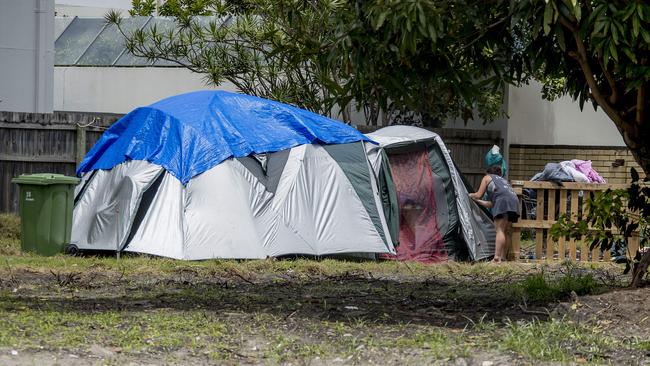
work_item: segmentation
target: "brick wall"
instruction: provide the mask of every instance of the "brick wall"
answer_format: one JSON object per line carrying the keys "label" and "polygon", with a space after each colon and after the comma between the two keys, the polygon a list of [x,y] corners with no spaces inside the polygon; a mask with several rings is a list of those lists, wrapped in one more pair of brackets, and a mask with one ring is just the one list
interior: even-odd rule
{"label": "brick wall", "polygon": [[[624,147],[554,146],[527,145],[514,145],[509,146],[509,180],[529,180],[536,173],[542,171],[546,163],[575,159],[586,160],[591,160],[593,168],[609,183],[628,183],[630,179],[630,168],[633,167],[643,176],[643,171],[635,161],[629,150]],[[613,165],[618,159],[622,159],[623,165],[617,167]]]}

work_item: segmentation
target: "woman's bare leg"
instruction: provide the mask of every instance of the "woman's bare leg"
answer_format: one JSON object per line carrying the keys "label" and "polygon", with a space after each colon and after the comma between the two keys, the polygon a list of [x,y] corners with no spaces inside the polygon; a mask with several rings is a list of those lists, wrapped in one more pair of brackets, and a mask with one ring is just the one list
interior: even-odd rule
{"label": "woman's bare leg", "polygon": [[494,257],[495,261],[500,261],[505,260],[506,240],[506,232],[508,223],[508,219],[505,217],[500,218],[496,218],[494,222],[496,231],[495,250],[495,255]]}

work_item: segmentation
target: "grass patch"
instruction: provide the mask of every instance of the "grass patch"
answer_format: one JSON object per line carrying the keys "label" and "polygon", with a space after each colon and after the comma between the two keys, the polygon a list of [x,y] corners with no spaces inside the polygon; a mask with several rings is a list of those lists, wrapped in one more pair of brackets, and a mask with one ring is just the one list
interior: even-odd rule
{"label": "grass patch", "polygon": [[421,331],[395,339],[394,343],[385,345],[400,348],[425,350],[425,352],[437,359],[452,359],[462,357],[466,357],[470,355],[470,346],[464,338],[462,334],[451,332],[447,329],[434,328],[425,331]]}
{"label": "grass patch", "polygon": [[545,304],[568,298],[572,291],[579,295],[587,295],[602,292],[604,286],[599,283],[591,273],[583,273],[577,269],[574,265],[563,265],[569,270],[559,277],[552,277],[543,271],[526,277],[523,282],[518,285],[519,290],[522,296],[529,302],[539,304]]}
{"label": "grass patch", "polygon": [[[488,263],[448,263],[433,265],[398,262],[365,262],[328,259],[261,260],[239,261],[232,260],[182,261],[125,253],[119,260],[113,256],[98,257],[42,256],[20,253],[18,218],[4,214],[0,220],[5,237],[0,234],[0,347],[19,350],[68,351],[83,355],[94,345],[120,350],[123,355],[143,361],[150,357],[180,357],[175,363],[189,364],[208,359],[227,364],[320,363],[434,364],[459,358],[490,357],[497,352],[517,353],[530,360],[574,361],[591,351],[596,361],[611,342],[595,330],[557,322],[530,322],[532,316],[519,312],[522,297],[530,300],[531,310],[541,310],[536,304],[545,305],[567,296],[573,290],[579,295],[600,292],[605,265],[569,267],[536,263],[505,263],[499,266]],[[627,345],[636,350],[646,350],[650,345],[643,339]]]}
{"label": "grass patch", "polygon": [[650,340],[636,340],[636,341],[631,344],[633,344],[633,348],[643,351],[650,352]]}
{"label": "grass patch", "polygon": [[21,228],[19,216],[12,214],[0,213],[0,255],[6,256],[9,255],[20,255],[20,238]]}
{"label": "grass patch", "polygon": [[537,321],[527,322],[522,324],[512,323],[508,326],[506,332],[499,345],[502,349],[516,352],[533,360],[566,362],[573,361],[577,358],[583,358],[589,361],[598,361],[605,357],[608,351],[618,343],[601,333],[597,328],[589,328],[564,320],[551,320],[544,322]]}
{"label": "grass patch", "polygon": [[215,318],[213,312],[204,311],[172,312],[161,309],[150,311],[130,311],[82,312],[45,309],[40,310],[7,308],[7,303],[2,303],[3,307],[0,311],[0,347],[10,347],[22,349],[83,349],[95,344],[118,349],[128,353],[151,352],[167,352],[182,349],[191,353],[206,352],[219,354],[225,358],[229,357],[229,347],[226,343],[229,333],[227,326]]}
{"label": "grass patch", "polygon": [[0,237],[7,239],[20,239],[21,230],[20,219],[17,215],[14,214],[0,213]]}
{"label": "grass patch", "polygon": [[171,274],[186,271],[216,275],[238,275],[247,277],[276,275],[280,274],[305,279],[320,279],[324,278],[335,279],[335,277],[394,278],[401,280],[415,279],[419,281],[425,279],[435,280],[441,278],[482,278],[489,280],[495,277],[522,276],[531,269],[531,265],[507,264],[497,266],[481,263],[473,265],[453,263],[430,265],[392,261],[382,262],[369,261],[365,262],[356,262],[333,259],[325,259],[317,261],[308,259],[284,260],[246,260],[240,261],[228,260],[184,261],[125,253],[119,260],[112,256],[88,257],[72,257],[63,254],[51,257],[20,253],[19,240],[12,244],[11,254],[4,253],[4,262],[0,264],[1,271],[3,263],[6,268],[48,271],[52,270],[71,271],[79,271],[99,268],[129,275],[136,274]]}

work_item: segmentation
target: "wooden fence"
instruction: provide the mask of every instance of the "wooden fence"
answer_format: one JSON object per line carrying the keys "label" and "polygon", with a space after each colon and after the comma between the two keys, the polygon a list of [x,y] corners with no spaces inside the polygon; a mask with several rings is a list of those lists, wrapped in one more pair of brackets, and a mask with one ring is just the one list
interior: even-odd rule
{"label": "wooden fence", "polygon": [[[509,239],[509,259],[517,260],[528,259],[554,261],[591,262],[608,261],[610,257],[610,251],[601,252],[599,248],[589,249],[589,242],[579,241],[562,237],[557,241],[553,241],[549,234],[549,230],[556,221],[559,215],[565,214],[575,221],[584,216],[586,202],[592,191],[596,193],[611,189],[628,188],[627,184],[595,184],[564,182],[562,187],[550,182],[512,181],[512,185],[519,198],[520,209],[522,210],[522,219],[512,225],[511,235]],[[530,247],[530,253],[521,253],[521,243],[522,231],[530,233],[534,241],[534,247]],[[635,253],[639,246],[638,235],[630,239],[628,253]],[[535,198],[531,199],[524,195],[525,188],[534,193]]]}
{"label": "wooden fence", "polygon": [[[11,183],[11,179],[21,174],[47,172],[74,175],[77,166],[105,129],[123,115],[117,114],[74,112],[55,112],[51,114],[8,112],[0,112],[0,177],[0,212],[18,212],[18,187]],[[498,131],[485,131],[454,129],[435,129],[451,151],[456,163],[471,184],[477,187],[483,175],[483,162],[485,154],[493,144],[501,145],[503,141]],[[378,127],[360,126],[359,130],[365,133]]]}
{"label": "wooden fence", "polygon": [[0,112],[0,166],[0,212],[18,212],[18,187],[11,183],[11,179],[21,174],[48,172],[74,175],[76,167],[104,130],[122,116],[115,114],[85,113],[73,112],[57,112],[50,114],[7,112]]}

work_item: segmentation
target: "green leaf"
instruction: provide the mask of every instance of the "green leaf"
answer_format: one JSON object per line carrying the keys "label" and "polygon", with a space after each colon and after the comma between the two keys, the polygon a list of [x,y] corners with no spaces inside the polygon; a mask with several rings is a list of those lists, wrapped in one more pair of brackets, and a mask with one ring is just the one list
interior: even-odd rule
{"label": "green leaf", "polygon": [[604,28],[607,23],[607,21],[603,20],[598,20],[595,24],[592,34],[593,35],[597,34],[598,33]]}
{"label": "green leaf", "polygon": [[545,7],[544,16],[543,26],[545,35],[547,35],[550,33],[553,15],[553,10],[552,3],[548,2],[547,3]]}
{"label": "green leaf", "polygon": [[377,30],[383,25],[387,16],[389,12],[387,11],[383,11],[385,12],[380,13],[377,19],[374,29]]}
{"label": "green leaf", "polygon": [[433,24],[429,24],[428,27],[429,36],[434,43],[436,43],[435,42],[437,38],[437,33],[434,25]]}
{"label": "green leaf", "polygon": [[633,30],[633,34],[634,38],[637,38],[639,36],[640,26],[640,22],[639,17],[634,16],[632,20]]}
{"label": "green leaf", "polygon": [[637,8],[637,12],[639,16],[643,21],[644,18],[643,9],[645,5],[641,4],[638,4]]}
{"label": "green leaf", "polygon": [[609,50],[612,57],[618,62],[618,53],[615,44],[616,43],[610,42],[609,46]]}
{"label": "green leaf", "polygon": [[561,28],[558,30],[556,30],[556,37],[559,45],[562,51],[566,51],[566,46],[564,34],[564,32]]}
{"label": "green leaf", "polygon": [[618,33],[617,28],[614,23],[614,25],[610,27],[611,33],[612,38],[615,44],[617,44],[619,43],[618,38]]}
{"label": "green leaf", "polygon": [[644,29],[642,29],[641,32],[640,32],[643,38],[646,43],[650,43],[650,32]]}
{"label": "green leaf", "polygon": [[638,63],[635,53],[630,49],[627,47],[625,47],[622,49],[623,51],[634,64]]}
{"label": "green leaf", "polygon": [[636,8],[636,4],[634,3],[630,3],[627,7],[627,9],[622,18],[625,21],[627,21],[630,16],[635,13]]}

